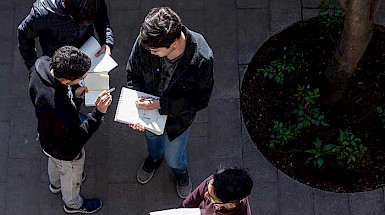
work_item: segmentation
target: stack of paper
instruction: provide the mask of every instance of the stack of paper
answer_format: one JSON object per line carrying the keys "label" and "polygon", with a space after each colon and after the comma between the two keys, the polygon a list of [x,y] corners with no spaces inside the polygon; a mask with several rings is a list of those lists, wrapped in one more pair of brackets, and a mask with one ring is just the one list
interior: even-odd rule
{"label": "stack of paper", "polygon": [[167,117],[167,115],[160,115],[158,110],[154,109],[155,110],[145,110],[137,108],[136,102],[141,96],[146,97],[151,97],[155,99],[159,99],[158,97],[148,94],[123,87],[122,88],[117,108],[114,121],[115,121],[127,124],[135,124],[139,123],[145,127],[145,129],[150,131],[155,134],[159,135],[163,134]]}
{"label": "stack of paper", "polygon": [[94,56],[100,51],[101,47],[97,40],[91,36],[80,48],[79,50],[86,54],[91,60],[91,66],[88,72],[88,74],[84,81],[84,85],[88,88],[88,93],[85,94],[85,106],[95,106],[94,102],[99,94],[104,90],[109,90],[109,77],[108,73],[118,65],[112,57],[104,53],[98,57]]}
{"label": "stack of paper", "polygon": [[160,211],[150,212],[150,215],[200,215],[200,209],[198,208],[177,208],[179,209],[174,209],[164,210]]}

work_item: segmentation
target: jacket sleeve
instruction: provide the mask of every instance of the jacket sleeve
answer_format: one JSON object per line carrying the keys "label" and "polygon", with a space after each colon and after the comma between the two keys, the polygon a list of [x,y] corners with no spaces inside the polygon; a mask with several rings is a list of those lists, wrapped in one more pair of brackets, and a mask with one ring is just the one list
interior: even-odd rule
{"label": "jacket sleeve", "polygon": [[145,84],[143,75],[143,71],[142,56],[141,51],[142,53],[142,48],[140,44],[140,37],[138,36],[136,41],[135,42],[131,51],[130,57],[129,57],[126,68],[127,76],[127,85],[128,87],[138,91],[145,92]]}
{"label": "jacket sleeve", "polygon": [[212,178],[212,176],[210,176],[210,177],[203,181],[188,197],[182,202],[181,207],[191,208],[195,208],[199,207],[199,206],[204,199],[204,195],[207,190],[207,181],[211,180]]}
{"label": "jacket sleeve", "polygon": [[99,39],[102,44],[106,44],[110,46],[111,50],[113,48],[114,44],[114,38],[112,29],[111,29],[109,20],[107,12],[107,8],[104,0],[99,0],[95,2],[98,4],[96,8],[97,8],[97,12],[94,24],[97,34],[98,32]]}
{"label": "jacket sleeve", "polygon": [[160,100],[160,107],[159,112],[164,115],[177,116],[181,115],[187,112],[196,112],[203,109],[207,107],[211,94],[213,87],[214,82],[213,75],[213,56],[208,59],[202,60],[198,68],[198,76],[199,78],[194,88],[194,92],[189,94],[182,97],[162,97]]}
{"label": "jacket sleeve", "polygon": [[38,37],[38,25],[37,25],[39,17],[38,16],[35,12],[34,8],[32,8],[29,14],[21,23],[18,27],[18,46],[22,57],[29,71],[34,64],[38,57],[37,58],[37,53],[35,49],[35,38]]}

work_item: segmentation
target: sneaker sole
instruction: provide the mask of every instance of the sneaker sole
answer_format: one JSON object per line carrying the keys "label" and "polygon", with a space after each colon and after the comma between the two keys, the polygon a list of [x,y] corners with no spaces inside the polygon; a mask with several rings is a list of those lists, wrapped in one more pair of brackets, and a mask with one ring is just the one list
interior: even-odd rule
{"label": "sneaker sole", "polygon": [[[177,193],[180,198],[185,199],[192,193],[192,188],[190,190],[190,193],[186,196],[185,197],[181,195],[178,189],[178,184],[176,188]],[[191,188],[192,186],[192,182],[190,178],[189,179],[189,184],[191,184]]]}
{"label": "sneaker sole", "polygon": [[100,202],[101,203],[100,207],[92,211],[86,211],[80,210],[78,209],[69,211],[64,204],[63,208],[64,210],[64,211],[69,214],[81,213],[86,214],[91,214],[96,212],[100,210],[102,206],[103,205],[101,199]]}
{"label": "sneaker sole", "polygon": [[[49,188],[50,192],[54,194],[57,194],[61,192],[61,188],[55,189],[51,187],[51,183],[49,186]],[[84,177],[82,177],[82,183],[85,181],[86,177],[86,173],[84,173]]]}
{"label": "sneaker sole", "polygon": [[[156,170],[154,170],[151,175],[147,180],[143,181],[140,180],[138,176],[138,172],[136,176],[138,182],[141,184],[145,184],[149,182],[152,178]],[[138,171],[143,168],[144,163],[143,163],[138,170]]]}

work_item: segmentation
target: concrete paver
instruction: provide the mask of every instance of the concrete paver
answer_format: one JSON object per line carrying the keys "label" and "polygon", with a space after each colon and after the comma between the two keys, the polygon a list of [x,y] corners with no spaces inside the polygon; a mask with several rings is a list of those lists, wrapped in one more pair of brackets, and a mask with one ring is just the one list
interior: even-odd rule
{"label": "concrete paver", "polygon": [[[346,194],[332,193],[314,189],[293,180],[279,171],[264,158],[252,141],[243,123],[240,110],[240,87],[249,62],[256,51],[269,36],[304,18],[317,16],[319,0],[198,0],[194,1],[182,0],[145,0],[141,1],[127,0],[106,0],[116,43],[112,55],[119,65],[110,75],[110,84],[118,89],[113,94],[114,100],[102,125],[86,146],[86,165],[87,179],[82,187],[82,194],[86,197],[97,197],[103,200],[104,206],[98,214],[110,214],[115,215],[126,214],[139,215],[146,214],[150,211],[179,206],[182,200],[176,195],[173,175],[164,161],[153,179],[146,185],[141,185],[136,182],[136,171],[147,155],[145,139],[143,134],[113,121],[121,86],[126,85],[126,62],[144,17],[152,7],[166,5],[176,10],[189,29],[202,33],[215,53],[214,70],[215,84],[211,100],[207,109],[199,112],[192,126],[188,146],[187,145],[189,170],[194,187],[220,167],[236,166],[247,168],[255,183],[252,193],[249,198],[253,214],[273,215],[290,214],[385,214],[384,188],[362,193]],[[9,53],[0,57],[0,81],[4,94],[0,117],[0,214],[53,214],[58,215],[65,214],[62,208],[63,204],[60,195],[53,195],[48,191],[47,158],[43,154],[36,139],[36,121],[33,108],[29,100],[28,91],[28,73],[17,48],[16,27],[29,12],[34,0],[2,0],[0,4],[0,17],[7,17],[6,21],[0,20],[1,31],[0,44],[4,53]],[[376,17],[376,23],[384,24],[385,5],[383,2]],[[85,108],[85,113],[91,109]]]}

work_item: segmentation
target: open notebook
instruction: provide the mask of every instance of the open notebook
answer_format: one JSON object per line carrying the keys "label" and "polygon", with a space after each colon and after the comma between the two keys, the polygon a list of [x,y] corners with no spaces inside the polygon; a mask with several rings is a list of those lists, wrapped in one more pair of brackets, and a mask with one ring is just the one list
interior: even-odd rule
{"label": "open notebook", "polygon": [[98,95],[104,90],[108,90],[109,88],[109,76],[107,72],[102,72],[98,73],[88,73],[87,77],[84,79],[84,83],[87,87],[89,92],[85,94],[85,106],[89,107],[90,106],[95,106],[95,102]]}
{"label": "open notebook", "polygon": [[112,57],[107,54],[103,54],[97,57],[95,55],[100,51],[101,47],[97,40],[92,36],[78,49],[86,54],[91,60],[91,66],[88,72],[88,74],[84,81],[81,85],[83,84],[87,87],[89,92],[85,94],[85,106],[95,106],[96,99],[100,92],[104,90],[109,90],[109,77],[108,73],[118,65]]}
{"label": "open notebook", "polygon": [[160,211],[150,212],[150,215],[200,215],[200,209],[198,208],[177,208],[179,209],[174,209],[164,210]]}
{"label": "open notebook", "polygon": [[159,135],[163,134],[167,117],[167,115],[160,115],[158,110],[146,110],[140,109],[136,107],[136,100],[142,96],[147,97],[151,97],[158,100],[158,97],[152,95],[137,91],[124,87],[122,88],[117,108],[114,121],[115,121],[127,124],[134,124],[139,123],[144,126],[146,130],[153,132],[155,134]]}

